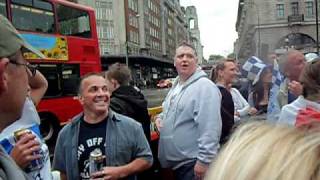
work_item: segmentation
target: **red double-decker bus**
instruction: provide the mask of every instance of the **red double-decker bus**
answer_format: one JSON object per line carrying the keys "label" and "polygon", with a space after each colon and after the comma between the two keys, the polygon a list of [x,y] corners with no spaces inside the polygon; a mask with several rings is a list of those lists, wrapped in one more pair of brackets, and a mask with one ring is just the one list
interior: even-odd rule
{"label": "red double-decker bus", "polygon": [[19,31],[24,39],[32,45],[40,50],[47,57],[44,59],[38,59],[34,54],[28,53],[23,54],[30,62],[37,65],[39,70],[44,74],[48,81],[49,86],[45,96],[38,106],[38,111],[41,118],[41,130],[48,143],[54,142],[61,125],[65,124],[75,115],[82,111],[82,109],[76,97],[80,76],[89,72],[96,72],[101,71],[101,66],[99,52],[98,39],[96,29],[96,23],[93,9],[63,0],[0,0],[0,13],[6,16]]}

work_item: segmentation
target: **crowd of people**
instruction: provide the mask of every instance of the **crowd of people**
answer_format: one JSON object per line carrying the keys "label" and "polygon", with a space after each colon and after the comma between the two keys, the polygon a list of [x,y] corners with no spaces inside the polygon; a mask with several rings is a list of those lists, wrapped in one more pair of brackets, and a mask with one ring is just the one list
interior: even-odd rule
{"label": "crowd of people", "polygon": [[[43,55],[24,41],[19,34],[6,18],[0,15],[0,168],[0,179],[18,179],[43,180],[60,179],[64,180],[87,179],[136,179],[143,180],[153,178],[150,170],[157,156],[162,168],[171,171],[175,180],[227,180],[286,179],[307,180],[320,178],[320,130],[320,58],[315,57],[307,61],[302,53],[293,49],[278,57],[274,56],[265,62],[255,57],[250,58],[241,68],[234,59],[226,59],[215,66],[210,77],[199,67],[195,49],[189,43],[182,43],[176,50],[174,64],[178,74],[162,105],[163,111],[154,120],[160,135],[158,154],[152,153],[150,146],[150,120],[147,109],[147,101],[140,90],[130,85],[131,73],[127,66],[117,63],[110,66],[107,72],[99,73],[92,72],[83,76],[79,84],[78,99],[84,110],[61,129],[58,135],[52,165],[50,161],[48,148],[42,139],[39,129],[40,120],[35,107],[43,96],[48,86],[47,80],[37,69],[26,61],[22,55],[25,50],[30,51],[42,58]],[[243,87],[236,86],[240,69],[247,80],[245,85],[247,93],[242,93]],[[264,120],[254,121],[247,117],[264,114]],[[258,67],[254,73],[249,71],[252,66]]]}

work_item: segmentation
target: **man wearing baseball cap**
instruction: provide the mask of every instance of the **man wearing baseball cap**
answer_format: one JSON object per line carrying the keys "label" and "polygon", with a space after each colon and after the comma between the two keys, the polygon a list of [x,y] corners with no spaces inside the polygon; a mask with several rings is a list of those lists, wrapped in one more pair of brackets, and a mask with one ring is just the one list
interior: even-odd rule
{"label": "man wearing baseball cap", "polygon": [[[32,47],[24,41],[16,30],[4,16],[0,15],[0,103],[0,132],[21,117],[24,103],[27,97],[29,80],[28,80],[36,70],[23,58],[21,49],[24,48],[36,54],[40,57],[45,57],[40,52]],[[0,179],[26,179],[25,175],[0,146]]]}

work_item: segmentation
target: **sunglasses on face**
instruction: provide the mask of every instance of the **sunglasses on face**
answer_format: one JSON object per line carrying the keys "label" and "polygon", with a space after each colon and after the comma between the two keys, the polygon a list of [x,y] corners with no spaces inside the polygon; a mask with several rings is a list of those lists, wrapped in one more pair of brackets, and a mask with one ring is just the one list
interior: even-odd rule
{"label": "sunglasses on face", "polygon": [[24,66],[26,67],[27,74],[29,69],[30,73],[31,71],[31,76],[34,77],[36,73],[37,68],[38,67],[29,63],[19,63],[16,61],[11,60],[8,62],[15,65]]}

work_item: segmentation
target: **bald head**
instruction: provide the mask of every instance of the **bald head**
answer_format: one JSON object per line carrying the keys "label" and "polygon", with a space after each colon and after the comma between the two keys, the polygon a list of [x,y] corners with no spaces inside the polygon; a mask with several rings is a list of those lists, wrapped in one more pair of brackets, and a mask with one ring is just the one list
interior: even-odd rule
{"label": "bald head", "polygon": [[301,52],[297,50],[289,50],[285,55],[281,57],[280,62],[280,64],[284,64],[281,66],[283,66],[282,70],[285,76],[291,80],[299,81],[299,77],[305,65],[305,58],[302,52]]}

